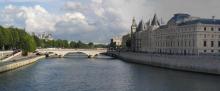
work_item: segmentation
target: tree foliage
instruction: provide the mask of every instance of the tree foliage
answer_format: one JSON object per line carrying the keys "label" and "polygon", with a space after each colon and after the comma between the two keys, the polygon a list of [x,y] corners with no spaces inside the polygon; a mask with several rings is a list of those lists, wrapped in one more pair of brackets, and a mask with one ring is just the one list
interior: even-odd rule
{"label": "tree foliage", "polygon": [[[35,42],[38,44],[42,44],[41,45],[37,47],[42,48],[87,48],[85,49],[94,48],[106,48],[106,45],[102,44],[94,44],[93,42],[85,43],[81,42],[83,41],[76,41],[78,42],[74,41],[70,41],[58,39],[59,40],[46,40],[48,41],[44,40],[41,40],[41,43],[39,43]],[[35,40],[35,41],[39,41],[38,40],[36,37]]]}
{"label": "tree foliage", "polygon": [[15,28],[13,27],[5,28],[1,26],[0,27],[0,49],[3,50],[18,49],[20,49],[26,52],[31,52],[35,51],[36,47],[36,44],[34,38],[29,34],[22,29]]}

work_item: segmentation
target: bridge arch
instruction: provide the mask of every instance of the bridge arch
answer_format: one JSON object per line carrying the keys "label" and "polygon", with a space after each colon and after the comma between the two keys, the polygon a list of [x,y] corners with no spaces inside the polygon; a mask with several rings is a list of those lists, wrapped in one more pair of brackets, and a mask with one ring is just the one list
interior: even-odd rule
{"label": "bridge arch", "polygon": [[82,50],[71,49],[67,50],[69,49],[62,49],[64,50],[60,49],[56,49],[58,50],[37,50],[40,52],[47,54],[52,53],[52,56],[54,54],[60,56],[58,57],[63,57],[68,54],[71,53],[77,53],[78,52],[86,54],[88,57],[89,58],[93,58],[100,54],[100,53],[107,52],[104,50],[105,51],[101,50],[92,50],[80,49]]}
{"label": "bridge arch", "polygon": [[88,56],[88,58],[93,58],[99,55],[101,52],[97,52],[83,51],[73,51],[75,52],[70,51],[68,52],[66,52],[62,54],[60,54],[62,58],[63,57],[67,55],[67,54],[74,53],[82,53]]}

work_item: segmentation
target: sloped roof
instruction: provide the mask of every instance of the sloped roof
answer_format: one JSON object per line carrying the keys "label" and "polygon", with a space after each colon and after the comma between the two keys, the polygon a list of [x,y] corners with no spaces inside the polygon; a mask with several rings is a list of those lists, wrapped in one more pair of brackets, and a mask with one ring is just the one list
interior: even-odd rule
{"label": "sloped roof", "polygon": [[143,20],[141,20],[138,25],[137,31],[142,31],[143,29]]}
{"label": "sloped roof", "polygon": [[211,24],[220,25],[220,19],[200,19],[202,18],[199,19],[188,21],[178,24],[179,26],[186,25],[197,24],[201,23],[199,24]]}

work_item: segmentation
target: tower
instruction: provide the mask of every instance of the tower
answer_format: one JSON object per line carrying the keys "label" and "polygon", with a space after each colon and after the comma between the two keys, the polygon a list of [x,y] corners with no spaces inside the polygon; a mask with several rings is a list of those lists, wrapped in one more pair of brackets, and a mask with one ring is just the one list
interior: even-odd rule
{"label": "tower", "polygon": [[136,21],[134,16],[132,20],[131,31],[131,35],[135,33],[137,28],[137,26]]}
{"label": "tower", "polygon": [[135,38],[134,34],[136,31],[137,30],[137,26],[135,18],[133,17],[132,21],[131,30],[131,36],[130,34],[131,40],[131,50],[134,51],[135,51]]}

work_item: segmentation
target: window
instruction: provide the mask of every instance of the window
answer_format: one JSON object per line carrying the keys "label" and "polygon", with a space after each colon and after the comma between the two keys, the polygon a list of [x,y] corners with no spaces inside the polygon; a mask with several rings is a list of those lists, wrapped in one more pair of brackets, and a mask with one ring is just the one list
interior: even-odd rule
{"label": "window", "polygon": [[192,46],[196,45],[195,44],[194,40],[193,39]]}
{"label": "window", "polygon": [[211,50],[212,54],[214,51],[215,50]]}
{"label": "window", "polygon": [[207,42],[205,40],[203,43],[204,47],[206,47],[207,46]]}
{"label": "window", "polygon": [[189,41],[189,48],[191,45],[191,41]]}
{"label": "window", "polygon": [[214,47],[214,41],[211,41],[211,47]]}
{"label": "window", "polygon": [[171,48],[173,45],[172,40],[170,43]]}
{"label": "window", "polygon": [[206,27],[204,27],[204,31],[206,31]]}
{"label": "window", "polygon": [[204,50],[204,53],[208,51]]}
{"label": "window", "polygon": [[220,41],[218,41],[218,47],[220,47]]}
{"label": "window", "polygon": [[218,30],[220,31],[220,27]]}
{"label": "window", "polygon": [[211,31],[214,31],[214,28],[212,26]]}

